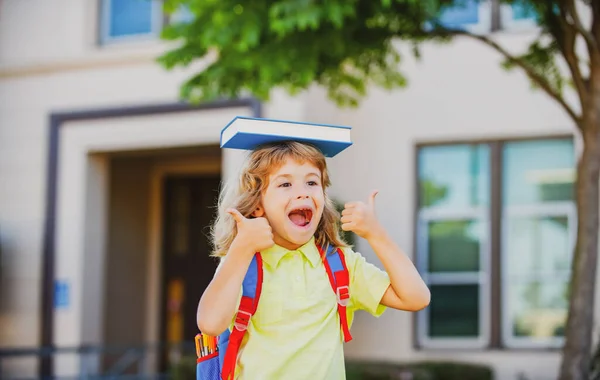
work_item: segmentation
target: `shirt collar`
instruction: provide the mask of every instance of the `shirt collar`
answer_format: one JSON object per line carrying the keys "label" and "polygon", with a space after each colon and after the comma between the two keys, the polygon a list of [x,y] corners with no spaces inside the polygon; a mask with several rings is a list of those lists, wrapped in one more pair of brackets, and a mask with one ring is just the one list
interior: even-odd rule
{"label": "shirt collar", "polygon": [[[275,245],[261,252],[262,259],[272,268],[277,268],[282,258],[292,251],[278,245]],[[309,261],[312,267],[318,265],[321,260],[320,254],[318,248],[316,247],[314,237],[313,237],[306,243],[300,247],[296,250],[304,255],[305,259]]]}

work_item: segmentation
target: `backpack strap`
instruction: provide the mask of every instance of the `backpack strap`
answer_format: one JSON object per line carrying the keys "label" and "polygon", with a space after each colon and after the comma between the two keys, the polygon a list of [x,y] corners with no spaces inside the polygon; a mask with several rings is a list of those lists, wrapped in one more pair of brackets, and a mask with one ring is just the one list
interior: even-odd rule
{"label": "backpack strap", "polygon": [[338,313],[345,343],[353,339],[349,329],[346,308],[350,299],[349,284],[350,278],[348,270],[346,265],[344,253],[340,248],[336,248],[329,245],[325,251],[320,247],[318,247],[326,269],[331,286],[337,297],[337,301]]}
{"label": "backpack strap", "polygon": [[242,286],[242,297],[235,318],[233,328],[229,336],[229,340],[223,361],[222,371],[221,375],[223,380],[233,379],[239,350],[242,341],[247,330],[248,325],[252,316],[255,312],[257,307],[261,292],[263,279],[263,264],[261,255],[257,252],[254,256],[245,275]]}

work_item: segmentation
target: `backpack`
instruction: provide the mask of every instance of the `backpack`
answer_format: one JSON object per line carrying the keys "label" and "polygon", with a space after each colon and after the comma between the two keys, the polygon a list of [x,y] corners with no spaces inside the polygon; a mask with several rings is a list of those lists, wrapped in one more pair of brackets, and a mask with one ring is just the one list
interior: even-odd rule
{"label": "backpack", "polygon": [[[217,337],[206,336],[201,333],[196,335],[195,339],[197,356],[196,373],[196,380],[233,380],[236,363],[239,349],[251,318],[256,311],[262,288],[263,274],[263,263],[260,253],[256,253],[253,258],[244,278],[242,288],[242,297],[235,318],[232,331],[228,329]],[[337,296],[337,305],[341,328],[346,342],[352,339],[348,326],[346,310],[350,298],[349,287],[349,274],[342,249],[328,246],[324,251],[322,247],[317,246],[324,263],[329,280],[333,290]]]}

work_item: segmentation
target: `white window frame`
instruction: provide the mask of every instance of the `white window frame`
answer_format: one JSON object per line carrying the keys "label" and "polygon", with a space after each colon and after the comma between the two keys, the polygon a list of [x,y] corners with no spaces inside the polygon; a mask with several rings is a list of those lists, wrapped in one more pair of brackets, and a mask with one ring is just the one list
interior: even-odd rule
{"label": "white window frame", "polygon": [[162,3],[160,0],[147,0],[152,2],[152,10],[151,31],[147,33],[123,36],[111,36],[109,32],[110,28],[111,10],[111,0],[101,0],[100,19],[100,45],[109,45],[127,43],[131,43],[156,40],[162,29],[164,17]]}
{"label": "white window frame", "polygon": [[501,30],[507,32],[528,32],[537,30],[539,27],[534,19],[532,18],[520,20],[516,20],[514,19],[512,6],[509,4],[500,4],[500,10]]}
{"label": "white window frame", "polygon": [[[508,231],[507,229],[510,217],[555,217],[566,216],[568,221],[569,249],[574,250],[576,241],[577,221],[576,204],[572,201],[562,201],[560,202],[549,202],[542,204],[525,206],[519,205],[503,207],[501,223],[501,268],[508,268],[509,252],[507,252]],[[514,311],[511,307],[509,290],[510,278],[505,271],[501,277],[501,321],[503,346],[507,348],[531,348],[535,349],[546,348],[560,348],[564,343],[564,337],[535,338],[527,337],[514,337],[512,331],[512,319]],[[569,281],[571,270],[565,270],[560,272],[548,273],[536,278],[545,278],[549,276],[563,280]]]}
{"label": "white window frame", "polygon": [[[440,338],[433,338],[429,336],[429,307],[417,312],[417,336],[419,345],[424,348],[441,349],[461,347],[466,348],[483,348],[489,345],[491,329],[491,305],[489,301],[491,294],[490,271],[491,250],[489,233],[490,229],[490,210],[488,206],[453,209],[438,207],[425,208],[419,211],[417,225],[417,264],[424,280],[427,285],[448,285],[477,284],[479,288],[479,336],[475,338],[460,338],[456,337]],[[479,259],[480,268],[479,272],[449,273],[429,273],[428,268],[428,223],[435,221],[456,221],[459,220],[475,220],[482,223],[486,232],[480,243],[480,252]]]}

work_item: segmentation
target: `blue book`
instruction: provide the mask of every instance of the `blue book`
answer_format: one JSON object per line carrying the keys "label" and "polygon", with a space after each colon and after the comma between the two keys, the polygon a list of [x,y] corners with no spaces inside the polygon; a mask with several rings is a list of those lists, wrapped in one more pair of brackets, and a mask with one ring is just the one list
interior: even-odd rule
{"label": "blue book", "polygon": [[262,144],[273,142],[290,140],[311,143],[321,150],[326,157],[333,157],[348,147],[352,145],[351,136],[351,127],[280,120],[237,116],[221,130],[221,148],[252,150]]}

